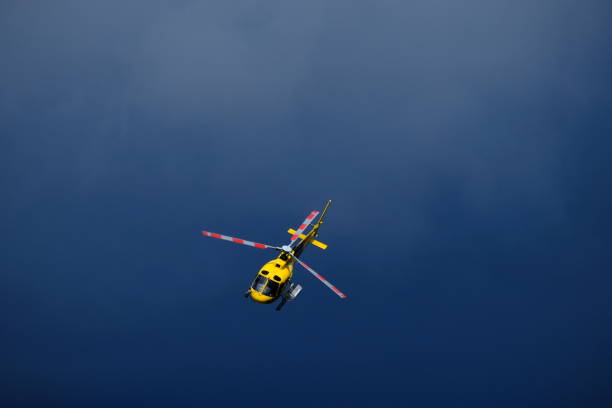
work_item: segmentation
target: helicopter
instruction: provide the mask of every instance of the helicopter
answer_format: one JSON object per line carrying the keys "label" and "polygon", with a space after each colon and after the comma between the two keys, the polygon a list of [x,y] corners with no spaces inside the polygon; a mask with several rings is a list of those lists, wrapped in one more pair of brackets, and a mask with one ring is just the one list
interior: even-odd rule
{"label": "helicopter", "polygon": [[[293,281],[293,267],[296,262],[318,279],[342,299],[348,297],[339,290],[321,275],[303,262],[299,258],[306,247],[311,244],[325,250],[327,245],[315,239],[318,235],[319,229],[323,222],[324,217],[331,203],[329,199],[321,213],[315,210],[311,211],[304,221],[296,230],[290,229],[286,232],[292,235],[289,243],[280,247],[255,242],[206,231],[201,231],[204,236],[220,239],[261,249],[272,249],[280,252],[278,257],[266,263],[259,271],[248,290],[244,294],[245,298],[249,297],[255,302],[265,304],[271,303],[280,298],[282,298],[275,310],[280,311],[287,302],[295,299],[302,290],[302,286]],[[308,233],[305,232],[319,214],[319,218]]]}

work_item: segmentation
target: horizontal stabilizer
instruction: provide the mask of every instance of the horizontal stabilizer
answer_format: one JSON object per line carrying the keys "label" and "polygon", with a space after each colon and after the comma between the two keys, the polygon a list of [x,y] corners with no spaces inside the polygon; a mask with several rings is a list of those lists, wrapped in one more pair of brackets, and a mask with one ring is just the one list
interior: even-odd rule
{"label": "horizontal stabilizer", "polygon": [[[327,249],[328,246],[325,244],[317,240],[314,240],[313,239],[312,244],[324,250]],[[289,229],[287,232],[290,234],[294,234],[297,232],[293,229]],[[301,234],[299,236],[300,239],[305,239],[307,235]]]}

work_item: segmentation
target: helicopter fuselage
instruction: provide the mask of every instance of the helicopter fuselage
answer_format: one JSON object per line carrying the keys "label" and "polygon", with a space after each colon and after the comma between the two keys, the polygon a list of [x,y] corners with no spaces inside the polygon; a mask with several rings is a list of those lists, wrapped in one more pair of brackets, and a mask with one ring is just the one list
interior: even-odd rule
{"label": "helicopter fuselage", "polygon": [[281,294],[287,282],[290,282],[293,275],[293,260],[285,253],[281,253],[279,257],[268,262],[262,267],[254,279],[249,291],[251,299],[259,303],[270,303],[277,299]]}

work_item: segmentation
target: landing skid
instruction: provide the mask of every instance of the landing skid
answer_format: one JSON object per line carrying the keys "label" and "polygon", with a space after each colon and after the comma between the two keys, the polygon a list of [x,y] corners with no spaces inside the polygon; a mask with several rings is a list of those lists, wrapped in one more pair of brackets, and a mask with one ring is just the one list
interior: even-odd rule
{"label": "landing skid", "polygon": [[287,303],[287,299],[283,297],[280,302],[275,309],[276,311],[280,311],[285,304]]}

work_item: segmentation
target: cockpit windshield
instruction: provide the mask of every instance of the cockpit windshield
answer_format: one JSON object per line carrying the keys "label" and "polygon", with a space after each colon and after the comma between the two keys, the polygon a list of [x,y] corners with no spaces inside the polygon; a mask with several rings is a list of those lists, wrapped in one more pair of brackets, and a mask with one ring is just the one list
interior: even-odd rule
{"label": "cockpit windshield", "polygon": [[261,292],[261,291],[264,287],[268,279],[265,277],[261,275],[258,275],[252,285],[252,288],[257,292]]}
{"label": "cockpit windshield", "polygon": [[278,283],[271,280],[268,280],[268,282],[262,293],[267,296],[273,297],[277,297],[279,289],[280,285]]}

